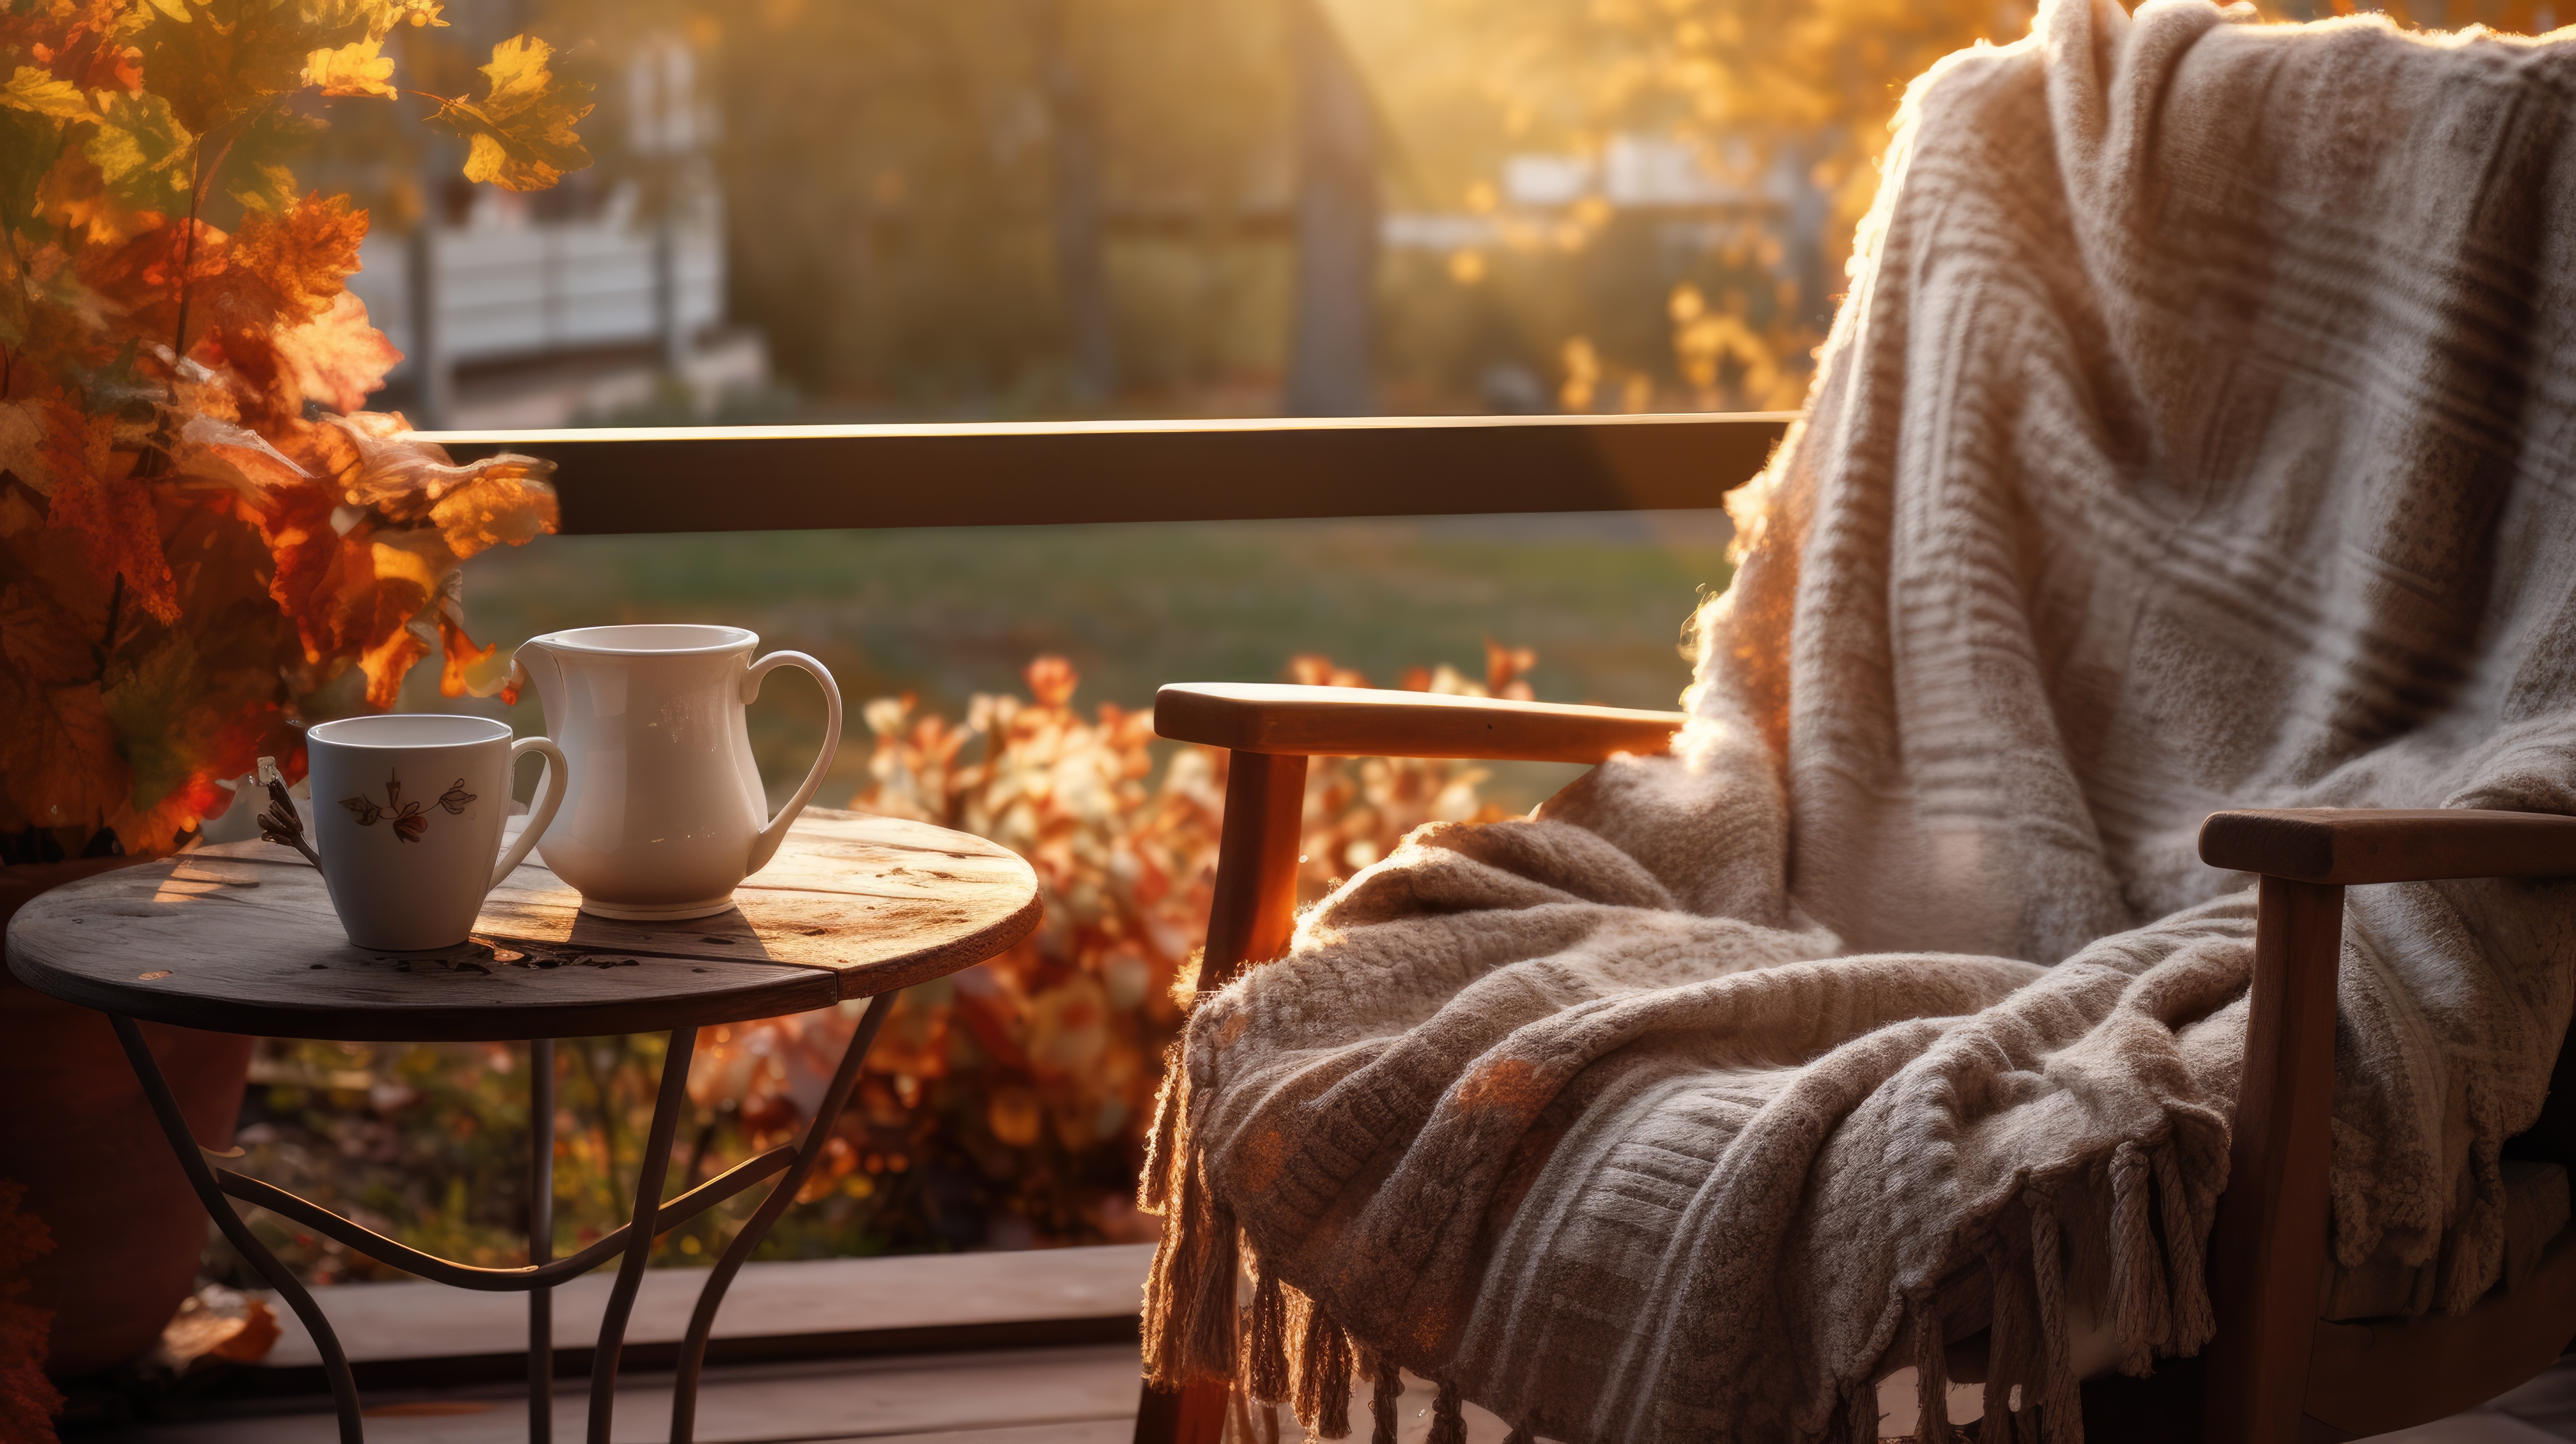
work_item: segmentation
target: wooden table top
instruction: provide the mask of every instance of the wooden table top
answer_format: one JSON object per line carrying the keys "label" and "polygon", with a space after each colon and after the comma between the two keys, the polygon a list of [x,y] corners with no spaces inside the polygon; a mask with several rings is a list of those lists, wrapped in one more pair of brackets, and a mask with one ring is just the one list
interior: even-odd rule
{"label": "wooden table top", "polygon": [[770,864],[740,886],[733,911],[682,921],[620,921],[577,912],[578,894],[532,857],[489,895],[469,943],[433,954],[392,954],[349,944],[318,872],[288,848],[264,842],[229,843],[95,876],[40,894],[8,923],[8,970],[30,987],[68,1001],[137,1018],[216,1031],[355,1041],[477,1041],[655,1031],[798,1012],[895,989],[960,970],[1005,951],[1035,928],[1042,915],[1032,868],[1013,852],[974,836],[900,819],[807,808]]}

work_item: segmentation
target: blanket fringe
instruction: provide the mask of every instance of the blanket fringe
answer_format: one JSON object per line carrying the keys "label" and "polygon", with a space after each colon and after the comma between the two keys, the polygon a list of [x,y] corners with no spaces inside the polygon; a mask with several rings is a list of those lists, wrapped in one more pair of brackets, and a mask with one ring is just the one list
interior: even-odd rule
{"label": "blanket fringe", "polygon": [[[1211,1272],[1216,1232],[1203,1190],[1192,1187],[1185,1164],[1176,1159],[1160,1194],[1168,1221],[1150,1267],[1143,1304],[1142,1329],[1144,1362],[1148,1380],[1163,1389],[1176,1389],[1192,1378],[1193,1353],[1189,1345],[1195,1302]],[[1224,1376],[1221,1363],[1216,1376]]]}
{"label": "blanket fringe", "polygon": [[[2182,1139],[2122,1143],[2107,1162],[2107,1210],[2060,1211],[2044,1179],[2028,1179],[1985,1246],[1984,1264],[1994,1285],[1980,1438],[2024,1444],[2084,1444],[2080,1392],[2070,1364],[2071,1290],[2107,1263],[2107,1288],[2101,1296],[2125,1373],[2146,1374],[2158,1356],[2195,1354],[2215,1332],[2202,1249],[2208,1200],[2194,1184]],[[1205,1159],[1189,1149],[1188,1084],[1177,1069],[1168,1080],[1139,1197],[1160,1209],[1168,1221],[1149,1276],[1142,1318],[1147,1379],[1162,1390],[1210,1380],[1234,1382],[1245,1401],[1288,1405],[1313,1436],[1331,1441],[1350,1437],[1354,1377],[1371,1381],[1372,1444],[1396,1444],[1403,1382],[1394,1361],[1371,1350],[1249,1249],[1233,1213],[1210,1188]],[[1911,1329],[1922,1444],[1957,1444],[1947,1417],[1949,1381],[1943,1323],[1933,1292],[1903,1302]],[[1458,1380],[1440,1381],[1426,1444],[1465,1444]],[[1876,1440],[1875,1390],[1847,1390],[1832,1431],[1855,1440]],[[2015,1208],[2026,1214],[2028,1254],[2019,1236]],[[1241,1282],[1248,1262],[1254,1272],[1247,1302]],[[1527,1426],[1514,1427],[1512,1444],[1529,1439]]]}
{"label": "blanket fringe", "polygon": [[1354,1361],[1349,1337],[1319,1305],[1309,1310],[1298,1356],[1295,1413],[1300,1422],[1318,1437],[1334,1441],[1350,1434],[1349,1402],[1353,1386]]}
{"label": "blanket fringe", "polygon": [[2178,1356],[2193,1356],[2215,1333],[2214,1315],[2208,1291],[2199,1229],[2194,1221],[2197,1213],[2175,1146],[2158,1149],[2153,1156],[2171,1285],[2172,1323],[2171,1351]]}
{"label": "blanket fringe", "polygon": [[1954,1444],[1947,1414],[1948,1379],[1946,1369],[1946,1341],[1942,1316],[1929,1290],[1912,1306],[1911,1315],[1917,1383],[1918,1420],[1915,1437],[1917,1444]]}
{"label": "blanket fringe", "polygon": [[1291,1396],[1291,1376],[1287,1352],[1287,1299],[1276,1271],[1263,1264],[1252,1299],[1248,1337],[1248,1358],[1242,1374],[1251,1397],[1266,1403],[1286,1402]]}
{"label": "blanket fringe", "polygon": [[1240,1236],[1232,1211],[1214,1200],[1206,1179],[1193,1170],[1180,1181],[1178,1233],[1187,1241],[1174,1251],[1175,1265],[1168,1278],[1156,1277],[1155,1286],[1170,1288],[1166,1317],[1176,1317],[1177,1354],[1159,1361],[1180,1380],[1234,1378],[1239,1333],[1238,1278],[1241,1266]]}
{"label": "blanket fringe", "polygon": [[2110,1304],[2122,1373],[2141,1378],[2152,1372],[2155,1347],[2173,1334],[2173,1315],[2168,1291],[2166,1261],[2152,1234],[2152,1166],[2145,1151],[2129,1140],[2119,1144],[2111,1161],[2113,1266],[2110,1281]]}
{"label": "blanket fringe", "polygon": [[1467,1444],[1461,1394],[1454,1381],[1444,1379],[1438,1383],[1434,1401],[1431,1426],[1426,1438],[1426,1444]]}
{"label": "blanket fringe", "polygon": [[2026,1276],[2009,1247],[1999,1243],[1989,1249],[1986,1260],[1992,1299],[1988,1339],[1988,1362],[1979,1437],[1981,1443],[2008,1444],[2031,1422],[2027,1414],[2014,1409],[2014,1395],[2028,1377],[2027,1359],[2030,1347],[2030,1296],[2025,1284]]}
{"label": "blanket fringe", "polygon": [[1398,1444],[1398,1401],[1404,1390],[1399,1367],[1384,1355],[1372,1353],[1368,1359],[1368,1373],[1374,1384],[1371,1401],[1372,1427],[1371,1444]]}
{"label": "blanket fringe", "polygon": [[1849,1444],[1878,1444],[1881,1437],[1878,1426],[1880,1417],[1877,1406],[1877,1395],[1873,1385],[1865,1381],[1860,1386],[1846,1391],[1841,1402],[1839,1419],[1828,1424],[1828,1435],[1839,1432]]}
{"label": "blanket fringe", "polygon": [[[2034,1293],[2041,1345],[2037,1395],[2045,1436],[2050,1444],[2083,1444],[2080,1396],[2072,1370],[2065,1295],[2066,1274],[2059,1221],[2045,1200],[2030,1196]],[[2025,1390],[2025,1405],[2030,1402],[2032,1391]]]}

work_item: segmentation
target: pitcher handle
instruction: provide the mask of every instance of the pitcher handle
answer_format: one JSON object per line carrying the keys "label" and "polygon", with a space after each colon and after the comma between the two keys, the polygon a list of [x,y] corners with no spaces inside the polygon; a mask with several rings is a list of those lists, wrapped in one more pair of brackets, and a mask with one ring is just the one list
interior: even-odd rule
{"label": "pitcher handle", "polygon": [[486,890],[494,889],[523,861],[553,819],[563,799],[568,782],[568,764],[564,753],[552,739],[540,736],[518,739],[511,747],[507,776],[515,776],[518,761],[529,752],[539,753],[547,763],[541,775],[543,793],[526,826],[499,859]]}
{"label": "pitcher handle", "polygon": [[807,671],[817,679],[827,704],[827,720],[822,747],[808,774],[795,794],[754,838],[745,874],[759,872],[775,854],[792,822],[814,794],[834,761],[843,726],[843,705],[835,680],[819,660],[801,652],[779,651],[751,663],[740,686],[740,699],[747,705],[757,699],[764,676],[781,665],[791,665]]}

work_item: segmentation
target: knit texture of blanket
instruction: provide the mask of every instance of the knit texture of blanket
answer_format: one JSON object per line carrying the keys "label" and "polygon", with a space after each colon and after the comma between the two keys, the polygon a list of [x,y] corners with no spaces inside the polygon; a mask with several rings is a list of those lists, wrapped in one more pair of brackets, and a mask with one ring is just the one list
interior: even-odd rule
{"label": "knit texture of blanket", "polygon": [[[2576,812],[2576,43],[2403,35],[2375,16],[2288,29],[2188,1],[2047,0],[2028,40],[1951,57],[1914,86],[1805,420],[1739,506],[1741,569],[1703,616],[1690,722],[1670,757],[1614,759],[1521,822],[1428,827],[1303,917],[1293,950],[1198,1005],[1165,1095],[1143,1196],[1168,1222],[1147,1296],[1146,1362],[1158,1382],[1227,1377],[1338,1437],[1353,1379],[1376,1379],[1387,1431],[1399,1365],[1440,1382],[1432,1440],[1458,1440],[1461,1396],[1529,1433],[1572,1441],[1874,1439],[1873,1371],[1900,1338],[1940,1399],[1943,1341],[1990,1326],[1987,1438],[2079,1435],[2069,1337],[2106,1328],[2125,1368],[2196,1350],[2212,1329],[2202,1271],[2243,1053],[2254,891],[2195,859],[2203,816],[2227,807],[2466,807]],[[2351,889],[2341,966],[2332,1181],[2334,1255],[2431,1265],[2435,1308],[2464,1309],[2499,1276],[2502,1142],[2535,1120],[2576,993],[2576,930],[2560,883],[2467,882]]]}

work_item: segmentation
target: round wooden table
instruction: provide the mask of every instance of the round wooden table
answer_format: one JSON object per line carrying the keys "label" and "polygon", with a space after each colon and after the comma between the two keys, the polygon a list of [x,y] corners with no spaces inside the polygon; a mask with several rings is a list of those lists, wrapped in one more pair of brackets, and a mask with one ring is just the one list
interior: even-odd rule
{"label": "round wooden table", "polygon": [[[769,866],[741,885],[731,912],[669,923],[613,920],[578,912],[578,895],[532,858],[489,895],[469,943],[439,952],[394,954],[349,944],[317,872],[287,847],[234,843],[89,878],[45,893],[18,911],[5,934],[8,969],[33,989],[108,1013],[174,1152],[219,1228],[293,1306],[324,1355],[345,1444],[363,1440],[357,1393],[343,1350],[311,1295],[244,1225],[226,1195],[270,1210],[404,1271],[465,1288],[530,1294],[530,1440],[549,1439],[552,1371],[550,1289],[615,1257],[621,1260],[590,1376],[589,1443],[607,1444],[625,1325],[656,1236],[701,1211],[782,1173],[711,1271],[683,1341],[674,1398],[673,1444],[691,1440],[698,1378],[716,1312],[733,1277],[814,1169],[896,990],[985,961],[1029,935],[1042,917],[1033,870],[1014,853],[973,836],[910,821],[807,808]],[[419,1252],[268,1184],[207,1162],[136,1027],[138,1018],[215,1031],[350,1041],[531,1041],[530,1264],[508,1269],[470,1267]],[[809,1010],[856,998],[871,998],[803,1139],[749,1160],[665,1203],[661,1197],[698,1027]],[[554,1038],[662,1030],[671,1035],[630,1222],[571,1257],[551,1259]]]}

